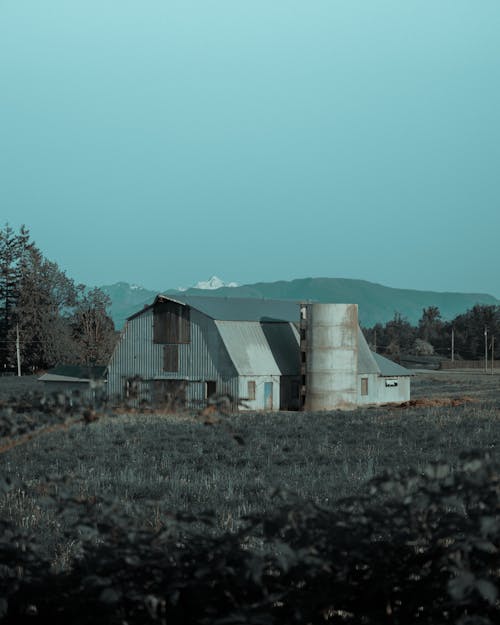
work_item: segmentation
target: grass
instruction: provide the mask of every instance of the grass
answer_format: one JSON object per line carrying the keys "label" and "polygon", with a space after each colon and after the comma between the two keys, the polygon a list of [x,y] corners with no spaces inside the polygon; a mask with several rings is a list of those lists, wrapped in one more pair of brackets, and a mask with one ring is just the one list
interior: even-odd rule
{"label": "grass", "polygon": [[41,436],[0,455],[0,474],[22,482],[23,486],[0,498],[0,517],[14,520],[18,526],[44,535],[46,548],[58,568],[67,566],[78,549],[78,536],[63,539],[64,521],[56,511],[43,505],[44,495],[60,488],[60,476],[65,476],[65,488],[73,496],[90,501],[96,498],[112,502],[138,517],[143,526],[160,530],[171,511],[198,512],[212,508],[218,514],[216,531],[235,530],[244,515],[272,511],[281,501],[293,498],[310,500],[331,507],[336,499],[357,494],[373,476],[388,469],[422,468],[431,461],[444,459],[453,466],[461,452],[472,449],[488,449],[493,457],[497,456],[500,443],[499,376],[434,372],[420,375],[412,382],[414,398],[459,397],[467,396],[472,400],[457,406],[423,405],[407,408],[366,408],[344,413],[243,413],[209,426],[194,416],[140,415],[107,416],[96,422]]}

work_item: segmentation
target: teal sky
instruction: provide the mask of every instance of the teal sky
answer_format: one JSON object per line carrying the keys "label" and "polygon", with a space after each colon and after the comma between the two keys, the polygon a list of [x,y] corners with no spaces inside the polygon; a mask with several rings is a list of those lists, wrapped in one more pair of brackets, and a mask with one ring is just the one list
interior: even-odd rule
{"label": "teal sky", "polygon": [[156,289],[189,285],[213,274],[242,283],[314,276],[361,278],[395,287],[491,293],[499,297],[500,169],[500,2],[496,0],[250,0],[0,0],[0,223],[26,224],[44,254],[77,280],[92,285],[124,280]]}

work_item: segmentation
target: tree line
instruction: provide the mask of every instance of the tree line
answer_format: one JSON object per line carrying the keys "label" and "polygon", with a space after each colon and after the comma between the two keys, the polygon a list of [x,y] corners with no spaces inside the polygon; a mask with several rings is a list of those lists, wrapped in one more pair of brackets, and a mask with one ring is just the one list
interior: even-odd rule
{"label": "tree line", "polygon": [[76,284],[56,263],[45,258],[32,239],[29,230],[23,224],[17,232],[7,223],[0,231],[0,372],[15,370],[18,354],[24,373],[48,368],[58,364],[79,364],[83,365],[106,364],[114,346],[117,334],[107,309],[111,302],[107,295],[98,288],[89,288],[82,284]]}
{"label": "tree line", "polygon": [[500,306],[478,304],[449,321],[442,320],[440,309],[434,305],[424,309],[416,327],[412,326],[405,317],[396,311],[393,318],[385,324],[378,323],[370,328],[364,328],[365,337],[374,350],[395,357],[405,354],[412,354],[424,356],[437,355],[449,358],[453,355],[455,359],[477,360],[484,359],[485,345],[490,359],[493,351],[495,359],[500,356]]}

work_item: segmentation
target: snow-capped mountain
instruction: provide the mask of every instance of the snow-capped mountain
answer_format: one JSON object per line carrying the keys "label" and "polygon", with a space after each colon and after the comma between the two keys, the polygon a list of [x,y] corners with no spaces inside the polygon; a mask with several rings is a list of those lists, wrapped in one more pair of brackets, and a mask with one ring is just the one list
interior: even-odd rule
{"label": "snow-capped mountain", "polygon": [[217,276],[213,275],[208,281],[200,281],[192,287],[179,287],[178,290],[181,291],[185,291],[189,288],[201,289],[206,290],[213,290],[218,289],[224,287],[239,287],[238,283],[232,282],[227,283],[225,282]]}

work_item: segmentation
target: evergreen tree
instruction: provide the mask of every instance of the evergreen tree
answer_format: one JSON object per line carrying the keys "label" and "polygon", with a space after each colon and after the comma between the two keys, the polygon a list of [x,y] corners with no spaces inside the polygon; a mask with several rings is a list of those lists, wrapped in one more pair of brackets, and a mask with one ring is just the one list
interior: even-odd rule
{"label": "evergreen tree", "polygon": [[0,365],[1,371],[14,365],[13,355],[15,347],[10,341],[15,340],[15,320],[14,313],[19,297],[19,291],[23,265],[29,252],[33,248],[33,244],[30,240],[29,230],[23,225],[17,234],[10,225],[6,224],[0,231]]}
{"label": "evergreen tree", "polygon": [[77,290],[73,281],[53,262],[47,260],[36,247],[32,246],[22,263],[18,291],[18,296],[14,314],[19,329],[23,367],[32,369],[47,368],[59,362],[66,362],[71,359],[74,349],[68,318],[71,311],[76,304]]}

